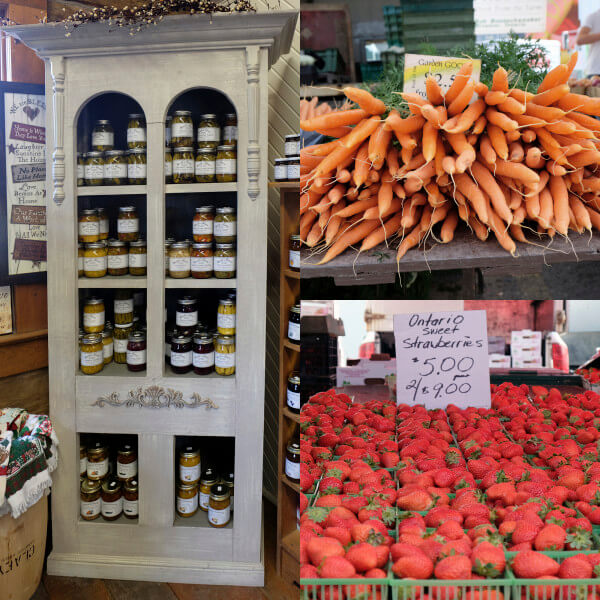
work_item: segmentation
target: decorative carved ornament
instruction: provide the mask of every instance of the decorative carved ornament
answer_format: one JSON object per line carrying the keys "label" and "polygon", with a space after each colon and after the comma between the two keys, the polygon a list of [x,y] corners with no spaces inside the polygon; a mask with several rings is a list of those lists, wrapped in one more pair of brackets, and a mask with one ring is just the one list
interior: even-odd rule
{"label": "decorative carved ornament", "polygon": [[198,408],[204,405],[207,409],[219,409],[218,405],[208,398],[204,398],[197,393],[192,393],[189,399],[185,399],[182,392],[169,388],[165,388],[154,385],[145,388],[141,387],[129,391],[126,398],[122,398],[118,392],[113,392],[107,395],[100,397],[91,405],[101,407],[107,406],[120,407],[163,408]]}

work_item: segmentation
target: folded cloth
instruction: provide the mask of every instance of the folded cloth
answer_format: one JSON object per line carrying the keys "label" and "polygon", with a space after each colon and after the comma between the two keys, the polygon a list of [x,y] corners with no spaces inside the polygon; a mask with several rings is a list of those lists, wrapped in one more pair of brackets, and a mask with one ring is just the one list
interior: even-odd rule
{"label": "folded cloth", "polygon": [[50,474],[57,466],[57,457],[58,441],[49,418],[42,415],[32,415],[21,409],[0,409],[0,515],[11,513],[15,519],[36,503],[41,497],[49,492],[52,482]]}

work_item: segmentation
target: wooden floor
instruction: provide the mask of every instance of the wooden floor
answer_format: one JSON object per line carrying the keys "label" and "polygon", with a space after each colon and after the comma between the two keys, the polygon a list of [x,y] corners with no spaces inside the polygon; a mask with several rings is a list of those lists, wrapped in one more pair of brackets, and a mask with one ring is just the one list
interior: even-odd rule
{"label": "wooden floor", "polygon": [[254,588],[174,584],[112,580],[88,579],[50,576],[45,573],[41,584],[31,600],[298,600],[299,592],[291,591],[275,573],[275,559],[276,514],[274,505],[265,502],[265,578],[266,584],[264,588]]}

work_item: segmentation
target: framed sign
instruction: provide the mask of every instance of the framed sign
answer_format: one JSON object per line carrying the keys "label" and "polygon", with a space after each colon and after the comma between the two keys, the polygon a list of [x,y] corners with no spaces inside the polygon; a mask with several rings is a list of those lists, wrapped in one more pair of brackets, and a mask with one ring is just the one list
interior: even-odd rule
{"label": "framed sign", "polygon": [[3,141],[0,152],[0,284],[44,281],[46,276],[46,150],[45,138],[46,104],[44,86],[35,84],[0,82],[0,127]]}

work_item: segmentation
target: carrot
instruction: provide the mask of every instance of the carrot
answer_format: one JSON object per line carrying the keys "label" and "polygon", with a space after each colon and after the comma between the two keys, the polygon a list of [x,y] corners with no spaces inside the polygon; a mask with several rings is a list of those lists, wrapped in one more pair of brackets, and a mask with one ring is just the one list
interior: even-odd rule
{"label": "carrot", "polygon": [[446,156],[446,152],[442,138],[443,137],[438,135],[436,138],[436,147],[434,160],[435,162],[435,171],[437,178],[439,178],[444,175],[445,172],[443,168],[443,160]]}
{"label": "carrot", "polygon": [[509,227],[510,234],[515,240],[523,243],[527,243],[527,240],[524,234],[523,230],[521,226],[517,224],[514,224]]}
{"label": "carrot", "polygon": [[539,183],[540,177],[536,172],[520,163],[512,163],[502,159],[498,159],[495,164],[495,173],[501,175],[505,175],[514,179],[524,182],[524,183],[535,184]]}
{"label": "carrot", "polygon": [[570,57],[568,62],[567,65],[568,71],[567,69],[566,79],[564,80],[568,81],[568,79],[572,73],[577,63],[578,59],[578,53],[576,50]]}
{"label": "carrot", "polygon": [[384,129],[383,123],[380,123],[374,133],[370,136],[368,149],[369,151],[368,158],[374,169],[378,170],[381,169],[385,161],[386,156],[391,139],[392,132]]}
{"label": "carrot", "polygon": [[390,146],[387,153],[386,159],[385,161],[392,177],[395,177],[399,169],[398,155],[398,151],[394,146]]}
{"label": "carrot", "polygon": [[436,183],[431,182],[424,186],[424,188],[428,197],[428,201],[430,205],[434,208],[441,206],[447,202],[447,200],[440,190]]}
{"label": "carrot", "polygon": [[587,206],[586,205],[586,209],[590,218],[590,220],[592,224],[595,229],[600,230],[600,213],[597,212],[591,208]]}
{"label": "carrot", "polygon": [[549,182],[549,190],[552,196],[554,204],[553,208],[554,212],[554,228],[561,234],[566,236],[568,234],[569,220],[569,205],[567,189],[563,177],[551,176]]}
{"label": "carrot", "polygon": [[400,94],[404,101],[407,102],[409,109],[413,115],[421,115],[421,107],[428,103],[428,102],[416,93],[403,92]]}
{"label": "carrot", "polygon": [[489,212],[489,225],[500,245],[514,256],[516,253],[516,246],[513,239],[512,239],[504,226],[504,224],[498,215],[497,215],[492,208]]}
{"label": "carrot", "polygon": [[393,184],[393,189],[394,193],[397,197],[402,199],[406,198],[406,194],[404,189],[401,183],[397,181]]}
{"label": "carrot", "polygon": [[526,103],[526,109],[525,114],[529,116],[544,120],[548,122],[558,120],[565,116],[565,112],[560,108],[555,107],[543,106],[530,102]]}
{"label": "carrot", "polygon": [[378,205],[377,197],[369,197],[369,198],[358,200],[353,202],[349,204],[343,209],[338,213],[338,216],[345,218],[361,213],[370,208]]}
{"label": "carrot", "polygon": [[539,86],[537,90],[538,94],[546,91],[556,86],[566,83],[568,79],[568,68],[566,64],[561,64],[548,72]]}
{"label": "carrot", "polygon": [[472,129],[472,132],[477,135],[481,134],[484,130],[486,126],[487,122],[486,116],[482,115],[475,122]]}
{"label": "carrot", "polygon": [[403,206],[401,225],[404,229],[414,226],[419,218],[419,207],[425,206],[427,203],[427,198],[422,194],[418,193],[413,195],[410,202],[406,202]]}
{"label": "carrot", "polygon": [[368,142],[364,142],[357,151],[355,161],[355,166],[352,178],[355,186],[358,188],[367,181],[368,176],[371,165],[368,160]]}
{"label": "carrot", "polygon": [[301,238],[304,241],[307,237],[311,229],[314,222],[317,218],[318,215],[314,211],[309,211],[303,215],[300,220],[300,226],[299,230]]}
{"label": "carrot", "polygon": [[596,165],[600,163],[600,152],[596,150],[584,150],[569,157],[568,162],[572,167],[577,168],[586,166],[594,164]]}
{"label": "carrot", "polygon": [[360,248],[360,252],[362,252],[373,248],[387,239],[396,233],[397,233],[400,227],[400,223],[402,216],[400,212],[394,215],[382,225],[372,232],[364,239]]}
{"label": "carrot", "polygon": [[448,120],[441,128],[450,133],[462,133],[468,130],[484,112],[486,107],[484,100],[478,99],[461,113],[455,125],[451,127],[448,126]]}
{"label": "carrot", "polygon": [[490,198],[493,207],[502,220],[510,225],[512,221],[512,213],[508,206],[505,196],[491,172],[480,162],[476,161],[471,166],[471,171],[475,180]]}
{"label": "carrot", "polygon": [[586,209],[584,205],[578,197],[570,193],[569,198],[569,205],[573,213],[578,226],[578,227],[583,228],[591,232],[592,228],[592,225],[589,214]]}
{"label": "carrot", "polygon": [[550,228],[550,225],[554,218],[554,202],[550,190],[546,187],[539,193],[539,201],[540,207],[538,217],[538,222],[546,229]]}
{"label": "carrot", "polygon": [[514,130],[506,132],[505,131],[505,136],[506,140],[509,144],[518,140],[521,138],[521,134],[520,134],[519,130]]}
{"label": "carrot", "polygon": [[452,116],[458,115],[460,113],[467,107],[473,95],[475,83],[469,80],[458,94],[454,100],[449,104],[448,109],[448,114]]}
{"label": "carrot", "polygon": [[423,127],[423,134],[422,141],[423,151],[423,155],[428,162],[434,159],[436,151],[438,130],[428,121]]}
{"label": "carrot", "polygon": [[429,101],[432,105],[440,105],[444,103],[444,99],[441,88],[433,76],[428,76],[425,83],[426,85],[426,94]]}
{"label": "carrot", "polygon": [[443,106],[439,106],[435,107],[430,104],[426,104],[421,107],[421,113],[424,118],[438,129],[442,127],[446,122],[448,118],[446,108]]}
{"label": "carrot", "polygon": [[378,206],[380,219],[388,212],[393,199],[393,179],[390,175],[387,169],[383,173],[381,186],[378,193]]}
{"label": "carrot", "polygon": [[532,143],[537,137],[535,131],[531,129],[527,129],[522,131],[521,138],[524,142],[528,143]]}
{"label": "carrot", "polygon": [[445,201],[444,204],[437,206],[432,206],[433,209],[431,219],[430,226],[431,228],[439,222],[444,221],[449,211],[453,208],[453,204],[449,201]]}
{"label": "carrot", "polygon": [[346,191],[346,186],[342,184],[338,184],[330,190],[327,195],[329,201],[333,204],[337,204],[343,197]]}
{"label": "carrot", "polygon": [[488,87],[482,82],[477,82],[475,85],[475,92],[479,97],[480,98],[484,98],[486,95],[488,91]]}
{"label": "carrot", "polygon": [[319,129],[329,129],[342,126],[353,125],[358,123],[370,115],[367,111],[360,109],[352,109],[345,111],[339,111],[316,117],[300,122],[300,128],[306,131],[315,131]]}
{"label": "carrot", "polygon": [[531,102],[537,105],[544,106],[549,106],[555,103],[568,94],[570,90],[569,86],[565,82],[565,84],[558,85],[534,96]]}
{"label": "carrot", "polygon": [[392,129],[396,135],[414,133],[421,130],[425,122],[425,118],[420,115],[412,115],[404,119],[394,110],[392,110],[386,119],[386,128]]}
{"label": "carrot", "polygon": [[378,127],[381,121],[377,115],[363,121],[353,128],[352,132],[340,140],[341,143],[344,147],[353,149],[359,146],[359,144],[370,136]]}
{"label": "carrot", "polygon": [[351,172],[346,169],[338,169],[336,175],[336,181],[342,183],[349,183],[351,179]]}
{"label": "carrot", "polygon": [[499,91],[495,90],[496,91],[489,91],[486,95],[484,99],[487,105],[494,106],[503,103],[508,97],[508,92]]}
{"label": "carrot", "polygon": [[318,177],[326,175],[335,169],[339,163],[340,163],[353,153],[356,147],[349,147],[341,146],[337,148],[320,163],[312,173],[313,180]]}
{"label": "carrot", "polygon": [[505,135],[501,128],[488,122],[487,127],[487,133],[492,147],[495,153],[502,159],[508,159],[508,146]]}
{"label": "carrot", "polygon": [[508,113],[512,115],[520,115],[525,113],[526,106],[515,99],[511,97],[507,97],[505,100],[497,105],[497,109],[505,113]]}
{"label": "carrot", "polygon": [[345,87],[343,91],[347,98],[359,105],[360,108],[369,114],[374,115],[378,115],[384,113],[386,110],[386,106],[381,100],[377,99],[368,91],[364,89],[352,87]]}
{"label": "carrot", "polygon": [[[491,142],[490,138],[486,135],[481,137],[480,146],[480,152],[486,163],[491,164],[495,164],[497,157],[496,152]],[[506,153],[508,153],[508,148],[506,145]]]}
{"label": "carrot", "polygon": [[456,75],[452,84],[445,95],[445,101],[446,105],[451,104],[461,92],[469,80],[473,70],[473,64],[471,60],[463,64]]}
{"label": "carrot", "polygon": [[363,214],[362,218],[366,220],[377,219],[379,220],[384,219],[402,209],[403,203],[404,202],[401,198],[394,197],[391,202],[388,209],[380,216],[379,213],[379,207],[377,206],[367,209]]}
{"label": "carrot", "polygon": [[451,174],[451,175],[455,173],[456,173],[456,163],[454,157],[448,155],[443,158],[442,163],[442,167],[446,173]]}
{"label": "carrot", "polygon": [[404,237],[398,248],[397,255],[397,263],[404,256],[409,249],[420,243],[421,239],[425,236],[430,225],[432,209],[428,206],[426,206],[422,214],[420,222],[408,235]]}
{"label": "carrot", "polygon": [[514,88],[509,91],[509,96],[526,105],[530,101],[533,96],[533,94],[529,92],[524,91],[517,88]]}
{"label": "carrot", "polygon": [[350,246],[365,238],[369,234],[378,227],[379,222],[375,220],[368,221],[363,221],[354,226],[354,227],[343,232],[330,247],[327,251],[324,257],[320,260],[318,264],[323,264],[333,259]]}
{"label": "carrot", "polygon": [[534,194],[525,198],[525,206],[527,213],[528,217],[532,220],[537,221],[539,216],[540,210],[540,199],[539,194]]}
{"label": "carrot", "polygon": [[569,118],[577,123],[583,127],[596,133],[600,133],[600,121],[592,117],[583,114],[578,112],[569,112]]}
{"label": "carrot", "polygon": [[448,214],[442,226],[440,233],[440,238],[442,243],[446,243],[450,242],[454,238],[454,234],[459,220],[459,216],[457,210],[451,210]]}
{"label": "carrot", "polygon": [[509,145],[509,155],[508,160],[512,162],[522,162],[525,156],[524,149],[522,144],[518,142],[514,142]]}
{"label": "carrot", "polygon": [[338,126],[340,127],[335,127],[328,129],[315,130],[316,132],[328,137],[336,138],[340,138],[345,136],[351,131],[351,127],[347,126]]}
{"label": "carrot", "polygon": [[337,234],[344,220],[343,218],[338,216],[337,213],[338,212],[345,207],[345,201],[343,200],[336,205],[332,208],[331,217],[327,226],[325,234],[325,241],[326,245],[330,245]]}
{"label": "carrot", "polygon": [[469,201],[475,210],[479,219],[482,223],[487,224],[488,220],[487,200],[481,191],[469,176],[463,173],[458,173],[454,175],[456,187]]}
{"label": "carrot", "polygon": [[498,127],[505,131],[510,131],[518,129],[519,123],[506,115],[500,112],[495,109],[490,107],[486,110],[485,115],[489,123]]}
{"label": "carrot", "polygon": [[496,91],[500,91],[508,94],[509,90],[508,77],[508,72],[502,67],[500,67],[494,72],[493,77],[491,90]]}
{"label": "carrot", "polygon": [[319,221],[316,221],[313,225],[306,238],[304,244],[309,247],[313,247],[318,244],[318,242],[322,239],[323,233],[323,229]]}
{"label": "carrot", "polygon": [[482,241],[486,241],[488,237],[489,233],[488,228],[479,221],[478,221],[476,217],[472,215],[469,215],[467,220],[469,225],[475,234],[478,239]]}
{"label": "carrot", "polygon": [[567,93],[558,100],[558,107],[563,110],[568,112],[571,111],[577,111],[592,116],[600,116],[600,99],[577,94]]}

